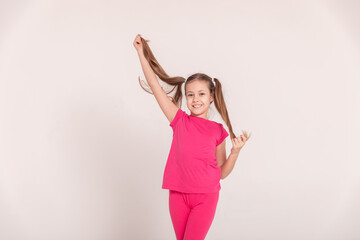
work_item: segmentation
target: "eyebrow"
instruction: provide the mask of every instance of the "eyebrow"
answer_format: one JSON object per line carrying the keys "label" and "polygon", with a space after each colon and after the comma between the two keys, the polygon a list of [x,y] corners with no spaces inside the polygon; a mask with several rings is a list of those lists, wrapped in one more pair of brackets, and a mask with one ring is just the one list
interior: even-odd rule
{"label": "eyebrow", "polygon": [[[197,92],[206,91],[204,90],[200,90]],[[194,92],[190,90],[188,91],[186,92]]]}

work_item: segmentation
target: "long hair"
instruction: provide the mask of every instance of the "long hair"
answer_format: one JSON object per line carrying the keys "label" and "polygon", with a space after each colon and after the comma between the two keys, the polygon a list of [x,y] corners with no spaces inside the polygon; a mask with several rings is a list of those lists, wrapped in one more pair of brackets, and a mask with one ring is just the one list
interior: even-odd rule
{"label": "long hair", "polygon": [[[175,90],[173,97],[169,96],[173,103],[181,109],[183,93],[182,92],[182,85],[185,81],[185,90],[187,84],[193,81],[197,80],[201,80],[207,82],[210,90],[210,94],[212,94],[214,98],[214,103],[216,108],[229,129],[231,139],[237,137],[233,131],[226,105],[224,99],[223,95],[222,86],[220,82],[217,78],[214,78],[215,84],[212,82],[212,78],[206,74],[202,73],[196,73],[187,78],[181,77],[170,77],[164,70],[158,62],[155,57],[147,43],[149,41],[141,37],[143,47],[143,51],[144,55],[155,74],[163,81],[173,87],[170,91],[166,92],[168,95]],[[148,93],[153,94],[150,87],[142,80],[141,80],[139,75],[139,82],[141,87]],[[242,131],[243,135],[248,139],[250,138],[251,134],[249,135],[246,131]],[[142,83],[144,83],[147,87],[146,89]]]}

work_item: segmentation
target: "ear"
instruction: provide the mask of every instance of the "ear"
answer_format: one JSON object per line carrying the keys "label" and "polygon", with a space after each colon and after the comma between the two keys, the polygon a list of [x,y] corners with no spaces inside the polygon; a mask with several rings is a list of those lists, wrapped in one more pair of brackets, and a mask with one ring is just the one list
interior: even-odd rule
{"label": "ear", "polygon": [[212,93],[210,97],[210,102],[212,103],[214,101],[214,97]]}

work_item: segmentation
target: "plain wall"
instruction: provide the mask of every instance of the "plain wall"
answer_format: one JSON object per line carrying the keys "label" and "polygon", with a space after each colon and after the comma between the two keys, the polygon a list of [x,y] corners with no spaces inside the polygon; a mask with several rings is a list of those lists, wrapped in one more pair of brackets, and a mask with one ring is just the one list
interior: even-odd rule
{"label": "plain wall", "polygon": [[[150,40],[149,44],[158,61],[169,75],[186,77],[198,71],[221,80],[230,118],[236,135],[245,129],[253,134],[241,152],[232,173],[221,182],[220,196],[215,217],[206,240],[360,240],[360,155],[358,151],[360,113],[359,109],[360,51],[360,1],[234,1],[93,1],[0,1],[0,239],[9,240],[145,240],[169,240],[175,237],[168,209],[168,190],[161,189],[163,173],[172,140],[172,129],[153,96],[139,87],[138,76],[145,80],[133,42],[137,33]],[[213,107],[209,113],[211,119],[224,123]],[[231,140],[226,138],[227,155],[231,149]],[[182,110],[189,112],[184,104]]]}

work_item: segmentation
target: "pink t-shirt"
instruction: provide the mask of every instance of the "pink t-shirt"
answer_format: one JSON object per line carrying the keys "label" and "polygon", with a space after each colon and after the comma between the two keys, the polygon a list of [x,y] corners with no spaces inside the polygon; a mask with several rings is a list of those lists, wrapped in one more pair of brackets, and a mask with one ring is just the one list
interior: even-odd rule
{"label": "pink t-shirt", "polygon": [[168,157],[164,172],[162,188],[174,190],[187,193],[213,193],[220,190],[221,168],[217,166],[216,151],[216,147],[229,135],[221,123],[190,115],[179,108],[172,122],[169,124],[173,130],[173,138],[171,148]]}

